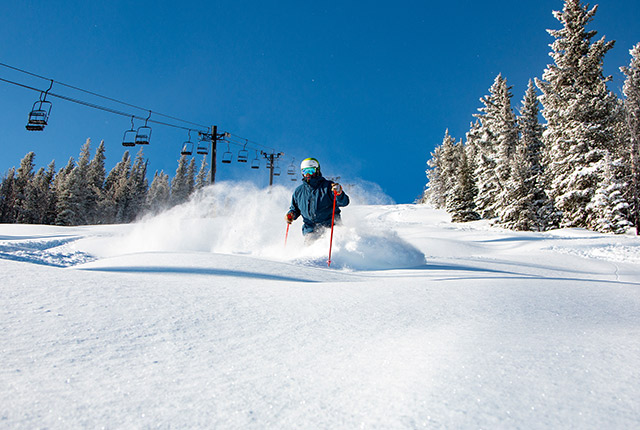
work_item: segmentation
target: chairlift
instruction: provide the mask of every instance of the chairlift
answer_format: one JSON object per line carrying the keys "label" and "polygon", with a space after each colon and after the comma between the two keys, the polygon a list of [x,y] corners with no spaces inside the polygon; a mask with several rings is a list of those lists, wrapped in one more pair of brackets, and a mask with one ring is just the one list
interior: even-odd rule
{"label": "chairlift", "polygon": [[140,126],[137,130],[135,139],[135,143],[141,145],[147,145],[150,143],[151,129],[147,124],[149,119],[151,115],[151,111],[149,111],[149,115],[145,121],[145,126]]}
{"label": "chairlift", "polygon": [[193,143],[191,140],[190,134],[191,130],[188,130],[188,140],[183,143],[183,146],[181,151],[181,155],[190,156],[193,154]]}
{"label": "chairlift", "polygon": [[290,165],[289,165],[287,170],[287,174],[291,176],[295,176],[296,172],[296,169],[294,164],[294,160],[293,159]]}
{"label": "chairlift", "polygon": [[227,144],[227,151],[224,152],[222,156],[221,162],[226,164],[230,164],[232,160],[232,153],[230,150],[229,144]]}
{"label": "chairlift", "polygon": [[32,131],[42,131],[47,124],[52,105],[51,102],[45,101],[36,101],[28,117],[28,122],[26,126],[25,126],[27,130]]}
{"label": "chairlift", "polygon": [[252,160],[251,168],[254,169],[259,169],[260,167],[260,161],[258,158],[257,152],[256,150],[256,155],[255,159]]}
{"label": "chairlift", "polygon": [[29,114],[26,129],[30,131],[43,131],[48,122],[52,106],[52,102],[46,101],[46,97],[53,84],[53,80],[52,79],[49,89],[41,93],[39,100],[35,102]]}
{"label": "chairlift", "polygon": [[205,138],[201,138],[203,139],[200,139],[197,146],[196,153],[200,155],[208,155],[209,153],[209,143]]}
{"label": "chairlift", "polygon": [[238,152],[237,159],[238,162],[245,163],[248,161],[248,152],[246,149],[246,147],[248,143],[248,141],[246,141],[245,146],[244,144],[243,149]]}
{"label": "chairlift", "polygon": [[273,169],[273,175],[275,176],[279,176],[281,175],[281,171],[280,167],[276,164]]}
{"label": "chairlift", "polygon": [[124,134],[122,142],[122,146],[127,147],[131,147],[135,146],[136,142],[136,136],[137,132],[134,128],[134,118],[132,115],[131,120],[131,129],[124,132]]}

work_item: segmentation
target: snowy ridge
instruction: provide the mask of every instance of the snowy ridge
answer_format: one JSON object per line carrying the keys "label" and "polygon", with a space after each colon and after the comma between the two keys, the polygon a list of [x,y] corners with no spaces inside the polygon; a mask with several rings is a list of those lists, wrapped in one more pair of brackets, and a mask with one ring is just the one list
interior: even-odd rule
{"label": "snowy ridge", "polygon": [[184,205],[132,225],[76,227],[0,225],[0,324],[3,342],[0,351],[0,429],[53,428],[381,428],[528,428],[637,428],[640,424],[640,268],[637,237],[598,234],[582,230],[565,230],[543,233],[513,232],[491,227],[487,221],[452,225],[444,212],[416,205],[352,205],[343,209],[344,224],[336,228],[332,269],[326,267],[327,240],[304,248],[298,222],[293,224],[284,248],[284,219],[291,191],[279,188],[267,191],[240,184],[219,184]]}

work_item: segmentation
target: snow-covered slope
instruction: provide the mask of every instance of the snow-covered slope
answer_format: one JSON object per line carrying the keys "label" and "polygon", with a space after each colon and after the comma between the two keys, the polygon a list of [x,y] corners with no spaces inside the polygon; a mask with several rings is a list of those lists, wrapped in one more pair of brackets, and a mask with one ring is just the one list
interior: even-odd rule
{"label": "snow-covered slope", "polygon": [[443,212],[415,205],[367,205],[355,195],[353,205],[343,209],[344,224],[335,230],[332,268],[327,268],[328,237],[309,247],[303,247],[299,223],[292,226],[286,248],[284,216],[290,194],[286,189],[258,190],[246,185],[222,184],[182,206],[132,225],[79,227],[0,225],[0,428],[259,428],[595,428],[639,428],[640,422],[640,240],[634,236],[603,235],[581,230],[564,230],[545,233],[518,233],[492,228],[485,222],[452,225]]}

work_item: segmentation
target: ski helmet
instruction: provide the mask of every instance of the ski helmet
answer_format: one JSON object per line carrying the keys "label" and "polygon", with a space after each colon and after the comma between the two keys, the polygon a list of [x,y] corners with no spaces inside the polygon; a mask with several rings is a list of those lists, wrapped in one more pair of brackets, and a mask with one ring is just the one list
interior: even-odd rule
{"label": "ski helmet", "polygon": [[300,167],[302,175],[304,178],[319,176],[320,174],[320,165],[317,159],[313,158],[305,158],[301,163]]}
{"label": "ski helmet", "polygon": [[320,165],[318,160],[314,158],[305,158],[301,163],[300,169],[302,170],[302,169],[310,167],[315,167],[313,168],[320,169]]}

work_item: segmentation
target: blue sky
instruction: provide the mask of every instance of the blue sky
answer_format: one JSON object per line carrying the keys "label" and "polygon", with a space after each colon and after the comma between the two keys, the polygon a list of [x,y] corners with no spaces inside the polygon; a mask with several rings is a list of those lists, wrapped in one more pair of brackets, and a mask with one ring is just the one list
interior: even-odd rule
{"label": "blue sky", "polygon": [[[411,203],[424,190],[426,161],[448,127],[453,137],[462,138],[498,72],[513,86],[513,107],[519,106],[529,78],[540,77],[551,59],[548,55],[553,40],[545,30],[560,27],[551,10],[562,10],[562,0],[542,0],[533,2],[487,1],[424,2],[280,1],[276,2],[239,0],[178,2],[168,1],[51,2],[27,0],[4,6],[0,34],[0,62],[161,113],[223,130],[285,153],[280,164],[284,171],[290,163],[312,155],[320,160],[325,176],[340,176],[345,183],[361,181],[375,182],[398,203]],[[0,172],[4,173],[30,151],[35,151],[38,168],[55,159],[58,169],[78,153],[85,140],[91,137],[94,149],[100,140],[106,141],[108,170],[123,156],[122,135],[131,125],[127,118],[54,98],[50,122],[43,132],[26,132],[27,115],[39,93],[0,82]],[[629,64],[629,49],[640,40],[640,4],[635,0],[601,1],[591,28],[617,44],[605,58],[605,72],[614,76],[611,89],[619,94],[624,80],[617,67]],[[188,138],[185,130],[153,125],[151,144],[144,149],[151,171],[163,170],[173,176],[182,142]],[[217,180],[250,180],[264,186],[268,180],[267,169],[253,170],[239,163],[218,165]],[[52,91],[143,116],[145,112],[111,104],[54,84]],[[0,67],[0,77],[44,89],[47,82]],[[276,182],[294,187],[284,174]],[[219,146],[219,157],[227,146]],[[235,155],[240,147],[230,146]]]}

